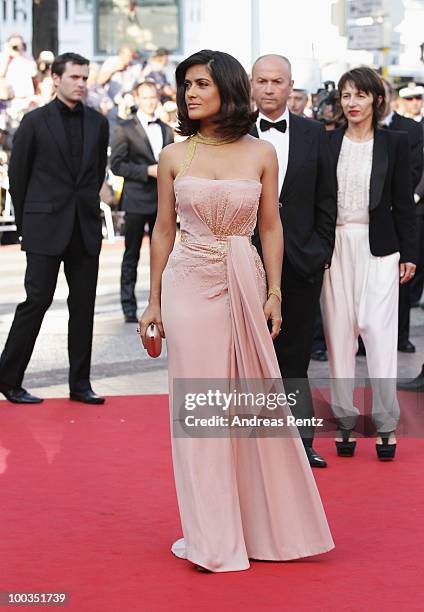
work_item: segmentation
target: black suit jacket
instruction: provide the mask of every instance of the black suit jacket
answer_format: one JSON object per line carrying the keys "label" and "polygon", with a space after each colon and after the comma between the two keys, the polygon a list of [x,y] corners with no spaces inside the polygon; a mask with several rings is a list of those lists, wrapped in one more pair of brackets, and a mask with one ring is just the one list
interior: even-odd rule
{"label": "black suit jacket", "polygon": [[394,112],[389,127],[390,130],[401,131],[407,132],[409,141],[410,151],[410,166],[412,186],[413,190],[415,190],[421,179],[423,171],[423,129],[420,124],[412,119],[404,117],[395,112]]}
{"label": "black suit jacket", "polygon": [[[327,134],[321,123],[289,113],[289,151],[287,171],[280,195],[280,212],[284,233],[285,255],[299,276],[306,278],[311,276],[330,264],[334,246],[336,214],[336,189],[332,167]],[[256,229],[253,241],[260,250],[258,233]],[[258,137],[256,125],[250,134]]]}
{"label": "black suit jacket", "polygon": [[22,237],[22,249],[32,253],[57,256],[63,253],[71,238],[77,213],[80,220],[83,241],[88,254],[96,255],[100,252],[102,236],[99,202],[99,193],[105,174],[109,129],[107,120],[98,112],[84,105],[83,134],[83,154],[78,176],[73,175],[68,141],[57,105],[54,101],[25,115],[15,135],[9,168],[10,189],[18,231]]}
{"label": "black suit jacket", "polygon": [[[121,209],[127,212],[149,214],[156,212],[157,206],[157,180],[153,177],[148,176],[148,167],[157,163],[146,132],[136,116],[116,126],[113,132],[112,137],[111,170],[114,174],[124,177],[124,184],[121,202]],[[169,126],[162,122],[158,121],[162,131],[163,147],[174,141],[173,132]]]}
{"label": "black suit jacket", "polygon": [[[416,227],[415,208],[412,194],[409,146],[408,135],[404,132],[398,132],[377,128],[374,133],[374,139],[370,185],[369,210],[369,240],[371,253],[375,256],[382,257],[400,250],[400,262],[409,262],[416,263],[417,259]],[[343,127],[330,132],[330,142],[333,158],[335,179],[337,180],[337,165],[344,136],[345,128]]]}
{"label": "black suit jacket", "polygon": [[[415,188],[415,193],[419,195],[420,199],[420,203],[419,204],[420,208],[424,206],[424,170],[418,184]],[[424,117],[419,123],[415,122],[419,125],[422,130],[424,137]]]}

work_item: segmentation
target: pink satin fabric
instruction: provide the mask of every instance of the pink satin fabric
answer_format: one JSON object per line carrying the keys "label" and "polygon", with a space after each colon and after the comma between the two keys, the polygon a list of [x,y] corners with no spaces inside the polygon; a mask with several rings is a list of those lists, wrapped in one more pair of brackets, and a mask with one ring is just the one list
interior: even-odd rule
{"label": "pink satin fabric", "polygon": [[[258,181],[236,180],[221,181],[185,176],[175,180],[176,206],[181,224],[182,238],[171,254],[162,278],[162,314],[168,351],[171,415],[171,428],[173,419],[172,384],[174,378],[280,378],[278,363],[263,311],[266,294],[265,275],[258,255],[249,238],[255,226],[261,186]],[[300,439],[295,437],[255,438],[172,438],[173,463],[183,536],[172,548],[175,554],[215,572],[243,570],[249,568],[249,559],[288,560],[326,552],[334,546],[316,485]]]}

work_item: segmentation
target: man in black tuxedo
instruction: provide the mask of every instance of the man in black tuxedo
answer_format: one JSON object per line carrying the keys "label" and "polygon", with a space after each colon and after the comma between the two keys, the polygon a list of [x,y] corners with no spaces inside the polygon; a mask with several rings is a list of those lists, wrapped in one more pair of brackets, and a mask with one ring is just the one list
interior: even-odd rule
{"label": "man in black tuxedo", "polygon": [[[409,288],[410,296],[410,303],[418,303],[421,297],[424,284],[424,171],[419,182],[415,187],[414,196],[416,205],[418,238],[419,244],[419,258],[417,266],[416,275]],[[411,82],[407,87],[403,88],[399,92],[400,97],[405,101],[406,107],[406,111],[413,122],[420,127],[424,135],[424,118],[422,112],[423,106],[424,90],[423,86],[418,86]],[[420,372],[413,380],[399,382],[397,386],[400,390],[419,392],[424,392],[424,363]]]}
{"label": "man in black tuxedo", "polygon": [[[287,393],[299,391],[297,404],[291,409],[297,418],[312,419],[314,413],[311,394],[307,376],[313,339],[314,325],[318,308],[324,270],[330,263],[334,246],[336,215],[336,188],[331,164],[328,140],[324,127],[317,122],[294,115],[288,111],[287,102],[293,86],[290,63],[286,58],[276,55],[266,55],[257,60],[252,69],[252,94],[259,111],[257,122],[252,135],[268,140],[275,146],[279,164],[280,213],[284,231],[285,248],[281,286],[283,295],[282,304],[283,327],[281,333],[274,341],[277,357]],[[313,448],[314,427],[304,427],[300,430],[310,464],[316,467],[326,467],[326,462]],[[259,235],[255,232],[254,241],[260,251]]]}
{"label": "man in black tuxedo", "polygon": [[111,162],[111,168],[114,173],[125,178],[121,206],[125,213],[125,248],[121,271],[121,304],[126,322],[137,322],[137,305],[135,290],[140,250],[146,223],[151,238],[157,210],[157,166],[160,150],[174,141],[172,129],[155,116],[159,100],[155,82],[146,81],[136,86],[133,95],[139,110],[133,118],[117,126],[113,132]]}
{"label": "man in black tuxedo", "polygon": [[107,157],[108,135],[108,122],[102,115],[80,103],[85,94],[90,62],[78,54],[66,53],[57,57],[52,66],[52,74],[57,96],[52,102],[27,114],[16,132],[9,168],[10,188],[18,231],[22,238],[22,249],[26,251],[27,265],[25,277],[26,300],[18,305],[5,347],[0,359],[0,391],[12,403],[38,403],[42,401],[22,388],[22,382],[43,318],[53,299],[59,268],[62,260],[69,289],[68,305],[69,311],[68,338],[70,399],[92,404],[99,404],[105,401],[91,390],[90,371],[94,308],[99,259],[102,237],[99,201],[99,191],[104,179]]}
{"label": "man in black tuxedo", "polygon": [[[410,162],[411,184],[415,194],[423,173],[423,131],[419,123],[409,118],[403,117],[391,109],[391,103],[393,95],[393,89],[390,83],[384,79],[384,84],[386,95],[386,111],[383,121],[383,125],[390,130],[407,132],[408,136],[410,152]],[[410,307],[411,303],[410,296],[410,283],[400,284],[399,293],[399,313],[398,336],[398,350],[402,352],[411,353],[415,353],[415,347],[411,342],[409,338],[410,320]],[[417,204],[416,210],[417,218],[417,225],[420,226],[422,222],[421,218],[424,214],[424,205]]]}

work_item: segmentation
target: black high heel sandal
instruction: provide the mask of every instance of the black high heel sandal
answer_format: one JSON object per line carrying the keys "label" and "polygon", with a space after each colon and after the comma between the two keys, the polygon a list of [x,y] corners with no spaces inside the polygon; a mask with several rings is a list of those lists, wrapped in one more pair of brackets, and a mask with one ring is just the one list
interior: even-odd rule
{"label": "black high heel sandal", "polygon": [[387,461],[391,460],[395,457],[396,447],[396,443],[392,444],[388,443],[391,433],[395,432],[388,432],[390,433],[379,434],[382,440],[382,444],[376,444],[376,450],[378,458],[383,461]]}
{"label": "black high heel sandal", "polygon": [[339,428],[339,432],[341,433],[343,441],[335,441],[338,456],[347,457],[352,457],[354,454],[356,446],[356,440],[349,440],[350,434],[352,430]]}
{"label": "black high heel sandal", "polygon": [[202,566],[196,564],[195,567],[195,568],[198,572],[205,573],[212,573],[212,571]]}

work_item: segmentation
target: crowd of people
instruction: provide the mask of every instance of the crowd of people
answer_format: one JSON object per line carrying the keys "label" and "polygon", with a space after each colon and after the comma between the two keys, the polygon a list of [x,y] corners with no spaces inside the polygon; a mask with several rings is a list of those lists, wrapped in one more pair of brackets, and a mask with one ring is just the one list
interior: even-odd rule
{"label": "crowd of people", "polygon": [[[128,119],[136,118],[144,101],[139,96],[139,84],[151,83],[150,92],[155,92],[151,116],[174,129],[176,125],[176,89],[168,77],[169,56],[166,49],[159,49],[148,58],[142,58],[131,46],[122,46],[117,55],[107,58],[102,64],[90,62],[88,79],[84,103],[104,115],[109,121],[111,138],[122,133],[122,127]],[[49,103],[56,94],[50,70],[55,57],[51,51],[42,51],[36,61],[27,51],[25,42],[20,34],[12,34],[6,42],[0,56],[0,174],[1,206],[4,211],[8,182],[7,169],[14,135],[25,113]],[[101,189],[102,200],[117,210],[125,211],[125,223],[121,214],[114,214],[116,234],[125,232],[127,245],[124,262],[129,262],[130,272],[124,267],[121,282],[122,294],[131,293],[130,306],[122,296],[122,304],[126,320],[134,321],[136,317],[135,281],[139,252],[135,246],[140,238],[140,230],[133,234],[130,227],[134,220],[151,235],[156,214],[154,189],[147,198],[152,202],[144,206],[142,217],[134,216],[138,204],[131,204],[130,192],[140,186],[138,179],[133,179],[120,159],[121,142],[109,158],[106,180]],[[396,92],[389,81],[385,80],[386,97],[389,102],[382,120],[385,126],[399,124],[396,129],[409,131],[412,160],[412,177],[419,235],[424,233],[424,177],[420,175],[420,143],[419,128],[414,129],[404,118],[409,118],[419,124],[423,122],[423,86],[411,83]],[[316,92],[294,87],[288,98],[288,108],[293,114],[314,119],[323,123],[326,130],[333,130],[343,123],[343,115],[334,82],[328,81]],[[422,246],[416,275],[410,284],[400,289],[398,347],[401,352],[416,352],[409,336],[410,307],[419,305],[424,285],[424,246]],[[311,359],[327,362],[328,357],[321,317],[318,316]],[[16,233],[3,234],[2,244],[18,241]],[[361,337],[359,343],[359,354],[366,354]],[[146,199],[142,188],[137,196]],[[125,180],[126,186],[124,196],[121,191]]]}
{"label": "crowd of people", "polygon": [[[134,115],[137,109],[136,96],[136,87],[144,81],[154,84],[159,98],[155,114],[168,124],[175,128],[176,115],[175,90],[168,77],[169,52],[163,48],[159,49],[149,57],[141,57],[132,47],[124,46],[119,51],[118,55],[107,58],[103,63],[90,62],[87,88],[84,97],[84,103],[102,114],[108,119],[111,134],[117,125]],[[0,56],[0,214],[5,212],[6,194],[8,187],[8,162],[12,148],[13,139],[24,115],[30,111],[48,104],[56,96],[51,71],[54,56],[51,51],[42,51],[36,61],[27,51],[25,42],[20,34],[12,34],[6,42]],[[122,189],[122,180],[111,172],[108,165],[106,181],[102,187],[101,196],[103,201],[117,211]],[[0,244],[8,244],[19,241],[16,232],[3,233]],[[114,218],[115,231],[118,235],[122,230],[122,215],[116,214]]]}
{"label": "crowd of people", "polygon": [[[169,122],[175,121],[175,87],[168,81],[167,70],[169,55],[166,49],[159,49],[149,57],[142,57],[132,47],[124,46],[119,51],[118,55],[107,58],[103,63],[90,62],[89,74],[84,103],[105,115],[112,125],[120,120],[126,120],[134,111],[134,99],[132,94],[135,86],[142,81],[150,81],[156,85],[160,101],[160,112],[163,119]],[[51,72],[54,55],[50,50],[42,51],[36,60],[28,52],[25,42],[20,34],[12,34],[6,42],[0,54],[0,123],[1,145],[3,150],[10,152],[14,134],[24,114],[33,109],[45,105],[54,98],[55,92]]]}
{"label": "crowd of people", "polygon": [[[253,63],[250,80],[240,63],[227,53],[204,50],[189,57],[177,66],[175,90],[165,76],[167,53],[159,49],[144,67],[127,46],[94,71],[88,60],[72,52],[53,58],[49,75],[55,95],[30,112],[17,95],[23,115],[14,137],[9,166],[10,184],[16,223],[28,261],[25,279],[26,300],[18,306],[0,361],[0,391],[11,403],[36,404],[42,401],[21,386],[45,312],[51,304],[62,260],[69,289],[69,399],[89,404],[105,403],[91,388],[90,373],[94,307],[101,240],[101,221],[98,195],[104,181],[109,145],[111,171],[124,179],[121,204],[126,216],[125,247],[121,272],[121,305],[126,322],[139,322],[143,343],[152,324],[167,341],[172,424],[181,422],[180,405],[174,395],[173,380],[270,380],[283,382],[286,395],[298,398],[291,410],[299,422],[295,437],[250,436],[235,443],[231,436],[172,436],[173,462],[184,538],[173,545],[173,552],[205,570],[220,572],[248,569],[250,558],[273,560],[292,559],[329,551],[334,545],[310,467],[326,468],[327,462],[314,448],[315,420],[308,370],[320,308],[331,376],[331,404],[338,428],[335,441],[338,456],[354,456],[358,411],[353,402],[356,350],[362,336],[373,391],[372,418],[375,428],[377,458],[394,459],[399,409],[396,391],[397,362],[399,286],[409,313],[410,293],[402,293],[419,274],[423,238],[417,218],[423,198],[423,153],[422,86],[410,85],[400,90],[398,106],[407,105],[410,119],[394,111],[393,87],[368,66],[351,69],[342,75],[336,88],[328,83],[314,96],[294,88],[291,63],[284,55],[263,55]],[[14,86],[27,95],[36,76],[35,64],[26,56],[22,39],[16,36],[7,42],[11,50],[0,74],[10,88],[22,62],[26,76]],[[139,320],[136,296],[137,265],[146,226],[151,238],[151,273],[148,305]],[[176,137],[172,128],[171,107],[178,110]],[[406,389],[424,389],[420,376]],[[178,220],[181,240],[175,241]],[[225,537],[216,537],[225,524]]]}

